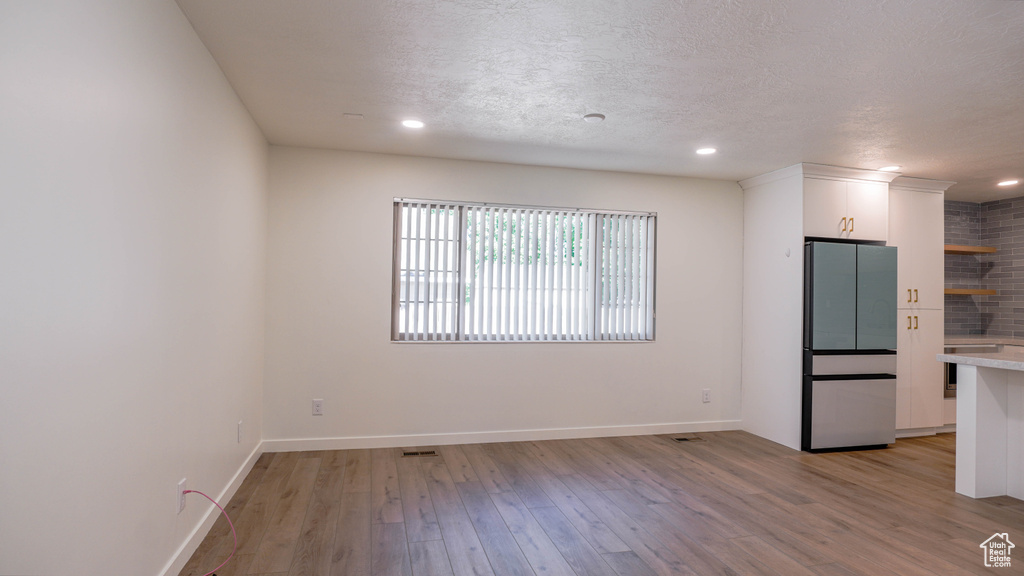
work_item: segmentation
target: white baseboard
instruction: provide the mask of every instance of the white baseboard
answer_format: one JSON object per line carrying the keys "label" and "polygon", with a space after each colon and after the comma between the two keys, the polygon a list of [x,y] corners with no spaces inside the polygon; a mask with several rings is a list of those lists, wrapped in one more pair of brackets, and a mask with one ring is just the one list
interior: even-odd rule
{"label": "white baseboard", "polygon": [[949,433],[956,432],[956,424],[948,424],[940,427],[932,427],[896,430],[895,438],[906,438],[928,436],[943,433]]}
{"label": "white baseboard", "polygon": [[594,427],[567,428],[432,434],[290,439],[272,439],[263,441],[263,451],[274,452],[409,447],[460,444],[546,440],[641,435],[684,433],[711,431],[738,430],[741,423],[738,419],[700,422]]}
{"label": "white baseboard", "polygon": [[[178,549],[160,573],[160,576],[177,576],[206,536],[212,528],[217,519],[221,514],[219,509],[211,505],[208,512]],[[230,500],[251,471],[258,459],[265,452],[262,442],[257,445],[238,470],[227,485],[215,499],[224,505]]]}

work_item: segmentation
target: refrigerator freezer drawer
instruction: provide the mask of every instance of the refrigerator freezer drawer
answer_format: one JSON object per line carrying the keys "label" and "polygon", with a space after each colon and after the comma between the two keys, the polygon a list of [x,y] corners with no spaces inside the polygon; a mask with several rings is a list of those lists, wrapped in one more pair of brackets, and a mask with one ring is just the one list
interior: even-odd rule
{"label": "refrigerator freezer drawer", "polygon": [[[821,379],[815,380],[806,376],[804,386],[805,418],[803,436],[803,448],[813,450],[885,445],[895,442],[896,381],[894,377],[875,379]],[[810,419],[805,413],[810,407]]]}
{"label": "refrigerator freezer drawer", "polygon": [[897,369],[897,357],[895,353],[871,354],[814,354],[809,351],[805,351],[805,360],[804,373],[815,376],[824,375],[863,374],[894,374]]}

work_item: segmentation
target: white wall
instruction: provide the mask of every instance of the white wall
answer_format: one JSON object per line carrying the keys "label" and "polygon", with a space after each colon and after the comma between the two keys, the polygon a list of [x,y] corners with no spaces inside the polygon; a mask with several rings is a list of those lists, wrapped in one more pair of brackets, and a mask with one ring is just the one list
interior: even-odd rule
{"label": "white wall", "polygon": [[742,429],[798,450],[801,438],[802,407],[803,223],[802,173],[791,168],[746,181],[744,218],[743,362]]}
{"label": "white wall", "polygon": [[[271,147],[267,341],[264,439],[269,450],[382,445],[400,445],[500,439],[735,428],[739,427],[742,239],[742,192],[736,183],[667,177],[275,147]],[[657,211],[657,342],[636,344],[421,344],[389,342],[390,322],[393,198],[401,197]],[[325,399],[325,416],[311,417],[312,398]],[[713,402],[700,402],[700,389],[711,388]]]}
{"label": "white wall", "polygon": [[[181,516],[174,513],[175,483],[184,475],[191,486],[217,497],[245,467],[261,436],[266,210],[266,142],[178,8],[171,0],[24,1],[0,2],[0,286],[0,575],[140,575],[160,573],[199,525],[210,506],[194,495]],[[236,444],[236,421],[245,420],[245,441]]]}

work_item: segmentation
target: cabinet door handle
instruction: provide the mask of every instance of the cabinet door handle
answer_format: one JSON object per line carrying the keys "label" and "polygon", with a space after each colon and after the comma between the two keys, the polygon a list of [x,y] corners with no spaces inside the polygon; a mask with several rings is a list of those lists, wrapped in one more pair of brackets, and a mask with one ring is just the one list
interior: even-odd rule
{"label": "cabinet door handle", "polygon": [[907,329],[910,330],[912,329],[911,316],[907,316],[908,324],[908,325]]}
{"label": "cabinet door handle", "polygon": [[911,289],[907,289],[908,295],[907,303],[911,303],[912,301],[912,291]]}
{"label": "cabinet door handle", "polygon": [[841,232],[846,232],[847,230],[847,219],[848,218],[844,217],[841,219],[841,223],[842,227]]}
{"label": "cabinet door handle", "polygon": [[851,234],[854,230],[854,219],[855,218],[851,217],[849,219],[849,232],[851,232]]}
{"label": "cabinet door handle", "polygon": [[914,297],[914,303],[917,303],[918,301],[918,291],[917,289],[913,289]]}
{"label": "cabinet door handle", "polygon": [[918,317],[916,316],[914,316],[914,328],[915,330],[918,329]]}

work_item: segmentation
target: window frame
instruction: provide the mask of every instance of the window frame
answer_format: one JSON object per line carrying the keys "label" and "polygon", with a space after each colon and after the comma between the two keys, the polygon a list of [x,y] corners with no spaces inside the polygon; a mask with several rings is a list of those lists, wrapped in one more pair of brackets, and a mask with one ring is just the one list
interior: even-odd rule
{"label": "window frame", "polygon": [[[390,341],[398,343],[648,343],[656,341],[657,231],[657,213],[652,211],[611,210],[470,201],[451,201],[416,198],[394,197],[393,203],[391,330]],[[602,217],[615,217],[632,216],[646,218],[644,225],[647,236],[646,282],[649,317],[646,321],[649,337],[627,338],[606,337],[606,330],[602,329],[603,292],[597,291],[587,295],[591,316],[588,320],[597,327],[592,331],[593,337],[572,339],[554,337],[549,333],[539,339],[470,338],[466,333],[465,321],[467,277],[465,271],[467,258],[466,235],[466,208],[545,212]],[[457,228],[454,239],[454,270],[443,270],[455,274],[452,296],[464,295],[452,303],[456,308],[451,338],[439,337],[444,331],[424,332],[426,338],[411,338],[403,337],[410,332],[401,332],[400,307],[402,303],[402,283],[403,207],[416,204],[445,209],[454,209]],[[594,228],[595,237],[587,245],[590,261],[587,292],[595,290],[595,286],[601,284],[603,266],[606,262],[601,239],[596,236],[598,226]]]}

